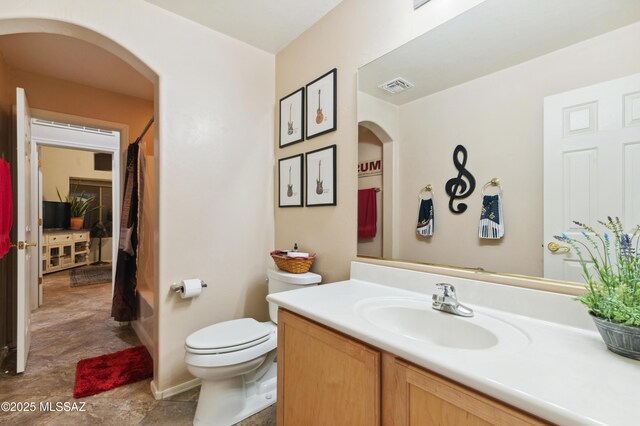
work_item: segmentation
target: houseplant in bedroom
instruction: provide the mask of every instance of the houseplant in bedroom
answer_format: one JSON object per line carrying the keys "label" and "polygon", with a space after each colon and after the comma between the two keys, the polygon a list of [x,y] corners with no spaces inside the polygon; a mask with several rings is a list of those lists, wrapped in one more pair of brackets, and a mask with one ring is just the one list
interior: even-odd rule
{"label": "houseplant in bedroom", "polygon": [[590,226],[579,222],[574,222],[581,230],[582,240],[571,238],[564,234],[555,238],[568,244],[574,249],[578,257],[586,283],[586,292],[580,295],[577,299],[586,306],[609,350],[626,357],[640,360],[640,255],[637,251],[640,238],[640,226],[636,226],[632,234],[626,233],[620,220],[609,217],[607,222],[598,222],[608,230],[602,234]]}
{"label": "houseplant in bedroom", "polygon": [[71,219],[70,224],[71,222],[70,228],[73,230],[78,230],[82,228],[85,214],[99,208],[95,207],[89,210],[91,203],[95,200],[95,196],[91,196],[85,197],[85,193],[77,194],[78,185],[76,185],[73,191],[68,194],[63,201],[58,189],[56,187],[57,194],[61,202],[65,202],[70,204]]}

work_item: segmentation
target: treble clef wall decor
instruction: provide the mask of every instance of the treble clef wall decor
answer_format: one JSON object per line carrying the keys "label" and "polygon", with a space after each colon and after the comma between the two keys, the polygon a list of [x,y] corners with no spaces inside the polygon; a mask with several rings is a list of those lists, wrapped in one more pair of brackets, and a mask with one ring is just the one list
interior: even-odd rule
{"label": "treble clef wall decor", "polygon": [[[450,211],[457,214],[463,213],[469,207],[464,203],[460,203],[456,206],[454,206],[454,201],[458,199],[462,199],[466,198],[472,194],[475,188],[476,184],[475,180],[471,173],[465,168],[467,160],[467,151],[462,145],[458,145],[454,150],[453,157],[454,164],[458,171],[458,176],[450,179],[446,182],[445,189],[446,193],[450,196],[449,205]],[[462,154],[462,160],[459,160],[459,155]]]}

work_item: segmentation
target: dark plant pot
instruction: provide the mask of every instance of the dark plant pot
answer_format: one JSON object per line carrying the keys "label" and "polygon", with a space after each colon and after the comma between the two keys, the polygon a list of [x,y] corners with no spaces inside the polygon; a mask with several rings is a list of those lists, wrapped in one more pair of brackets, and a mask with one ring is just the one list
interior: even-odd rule
{"label": "dark plant pot", "polygon": [[611,322],[597,317],[590,313],[591,316],[595,323],[598,330],[609,350],[617,354],[640,361],[640,327],[628,326]]}

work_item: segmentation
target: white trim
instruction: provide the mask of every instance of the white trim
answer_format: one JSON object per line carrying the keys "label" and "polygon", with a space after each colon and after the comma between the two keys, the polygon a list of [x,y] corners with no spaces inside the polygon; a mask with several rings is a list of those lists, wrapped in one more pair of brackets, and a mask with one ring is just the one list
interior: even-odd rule
{"label": "white trim", "polygon": [[152,380],[150,385],[151,391],[153,395],[156,400],[160,400],[165,399],[170,397],[184,392],[197,387],[201,385],[201,379],[196,378],[191,380],[161,391],[158,390],[155,380]]}
{"label": "white trim", "polygon": [[[119,241],[120,218],[121,212],[120,208],[122,191],[121,186],[121,178],[122,174],[120,169],[121,157],[121,150],[123,134],[118,130],[102,130],[93,126],[89,127],[71,124],[61,123],[59,118],[55,121],[45,120],[42,116],[52,117],[47,112],[37,111],[38,116],[31,119],[32,129],[31,137],[33,158],[37,158],[37,147],[42,146],[51,146],[92,151],[93,152],[104,152],[112,154],[112,220],[113,224],[112,249],[112,295],[114,289],[117,257]],[[38,174],[38,167],[36,163],[32,173],[32,181]],[[83,117],[76,117],[72,122],[78,122]],[[90,119],[86,119],[86,123],[96,123]],[[121,126],[115,123],[108,127]],[[43,200],[35,200],[37,204]],[[35,191],[38,197],[39,191]]]}
{"label": "white trim", "polygon": [[86,127],[67,125],[67,126],[39,119],[34,118],[31,120],[32,128],[32,139],[36,139],[46,144],[58,144],[79,149],[102,150],[112,152],[116,149],[120,150],[120,135],[118,131],[96,131],[86,130]]}

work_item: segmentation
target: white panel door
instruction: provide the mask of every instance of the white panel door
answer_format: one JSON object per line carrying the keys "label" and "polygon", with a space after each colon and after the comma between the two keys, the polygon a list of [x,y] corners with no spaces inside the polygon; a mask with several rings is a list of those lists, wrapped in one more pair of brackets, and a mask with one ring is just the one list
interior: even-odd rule
{"label": "white panel door", "polygon": [[583,239],[580,228],[572,222],[577,221],[588,224],[603,233],[605,229],[597,221],[606,221],[608,216],[620,218],[628,231],[640,224],[640,73],[630,76],[547,97],[544,101],[544,278],[584,282],[576,253],[563,247],[553,253],[547,244],[555,241],[554,236],[566,233],[570,238]]}
{"label": "white panel door", "polygon": [[37,251],[37,227],[33,222],[34,215],[32,209],[32,188],[31,181],[32,171],[31,156],[30,113],[23,88],[16,88],[16,147],[17,157],[16,161],[17,179],[17,215],[16,219],[17,243],[17,339],[16,343],[17,357],[17,373],[24,372],[29,352],[30,342],[30,320],[32,289],[37,282],[39,257]]}

